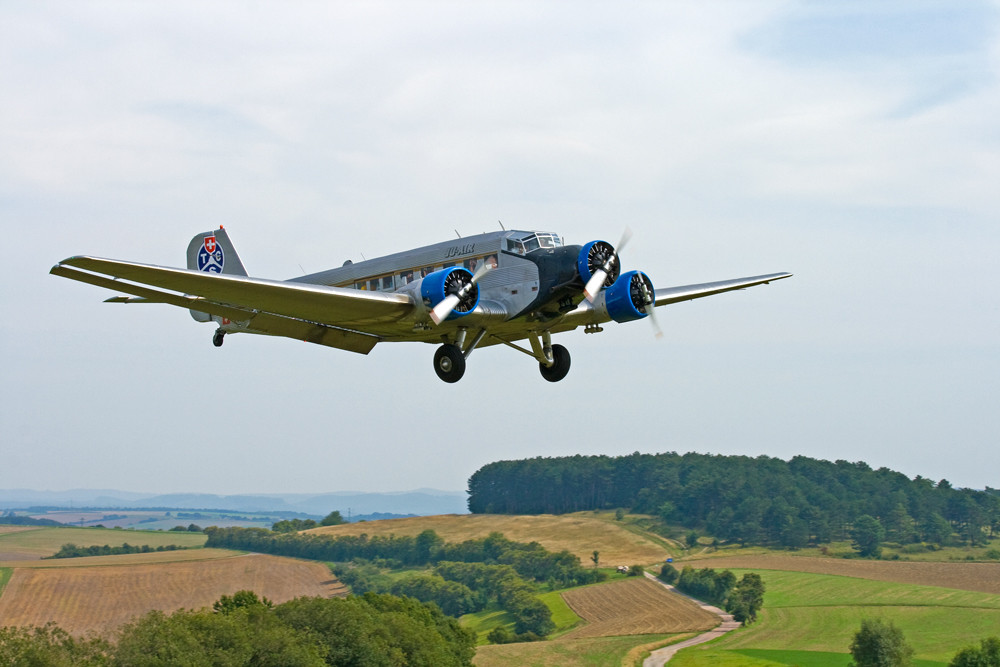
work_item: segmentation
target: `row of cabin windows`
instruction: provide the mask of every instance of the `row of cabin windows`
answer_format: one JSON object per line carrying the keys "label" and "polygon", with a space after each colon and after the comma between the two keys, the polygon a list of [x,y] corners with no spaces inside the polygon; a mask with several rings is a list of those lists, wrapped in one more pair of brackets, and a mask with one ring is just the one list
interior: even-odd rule
{"label": "row of cabin windows", "polygon": [[474,273],[480,268],[481,262],[487,262],[491,264],[491,268],[497,268],[498,262],[496,253],[483,256],[469,258],[460,263],[452,262],[441,265],[410,269],[397,273],[368,278],[352,283],[355,289],[370,291],[395,291],[412,282],[428,275],[432,272],[459,265]]}

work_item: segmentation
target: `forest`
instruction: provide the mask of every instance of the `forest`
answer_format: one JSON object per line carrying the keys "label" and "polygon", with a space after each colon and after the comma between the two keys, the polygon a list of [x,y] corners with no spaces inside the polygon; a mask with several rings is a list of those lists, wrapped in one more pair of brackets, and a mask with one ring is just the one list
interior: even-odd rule
{"label": "forest", "polygon": [[877,518],[888,539],[903,544],[922,542],[942,545],[957,543],[981,545],[1000,531],[1000,490],[955,489],[947,480],[935,481],[919,476],[912,479],[886,468],[873,469],[864,462],[827,461],[797,456],[788,461],[770,457],[729,456],[689,453],[634,454],[623,456],[577,456],[503,461],[486,464],[469,479],[469,510],[473,513],[538,514],[626,508],[633,512],[657,515],[666,522],[699,528],[721,540],[744,544],[799,547],[849,538],[854,520],[867,515]]}

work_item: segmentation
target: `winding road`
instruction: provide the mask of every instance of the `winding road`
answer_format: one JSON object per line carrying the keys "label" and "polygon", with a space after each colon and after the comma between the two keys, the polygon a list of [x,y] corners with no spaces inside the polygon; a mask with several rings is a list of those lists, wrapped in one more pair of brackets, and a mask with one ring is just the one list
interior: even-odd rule
{"label": "winding road", "polygon": [[685,596],[692,600],[703,609],[718,616],[721,621],[720,625],[709,631],[682,642],[652,651],[650,655],[643,663],[643,667],[662,667],[681,649],[710,641],[740,627],[740,623],[733,620],[733,616],[716,607],[705,604],[700,601],[677,590],[674,586],[665,583],[646,571],[646,577],[660,584],[672,592]]}

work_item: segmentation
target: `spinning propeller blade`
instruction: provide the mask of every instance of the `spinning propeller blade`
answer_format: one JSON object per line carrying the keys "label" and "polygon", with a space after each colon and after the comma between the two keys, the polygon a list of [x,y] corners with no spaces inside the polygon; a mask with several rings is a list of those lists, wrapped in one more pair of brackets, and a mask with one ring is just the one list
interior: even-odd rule
{"label": "spinning propeller blade", "polygon": [[584,295],[588,301],[593,302],[597,295],[603,287],[608,275],[608,272],[618,257],[618,255],[626,246],[632,235],[630,228],[626,227],[620,240],[613,252],[602,267],[595,272],[587,283],[584,289]]}

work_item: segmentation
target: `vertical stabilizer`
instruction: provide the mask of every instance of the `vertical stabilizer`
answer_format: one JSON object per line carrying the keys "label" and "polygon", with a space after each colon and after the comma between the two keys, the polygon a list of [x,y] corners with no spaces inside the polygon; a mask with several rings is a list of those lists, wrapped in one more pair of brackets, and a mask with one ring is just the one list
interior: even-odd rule
{"label": "vertical stabilizer", "polygon": [[[222,274],[246,276],[248,275],[225,229],[220,225],[219,229],[197,234],[190,242],[187,251],[187,269]],[[209,322],[216,318],[198,311],[190,310],[192,317],[199,322]]]}
{"label": "vertical stabilizer", "polygon": [[225,229],[221,225],[219,229],[196,235],[191,241],[187,250],[187,268],[206,272],[245,276],[248,275]]}

